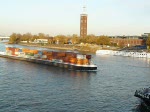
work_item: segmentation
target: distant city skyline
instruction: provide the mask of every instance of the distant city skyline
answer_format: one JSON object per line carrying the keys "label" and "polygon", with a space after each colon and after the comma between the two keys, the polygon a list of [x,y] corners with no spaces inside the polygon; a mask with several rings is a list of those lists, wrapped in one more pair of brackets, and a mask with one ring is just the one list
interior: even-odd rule
{"label": "distant city skyline", "polygon": [[1,5],[0,10],[0,35],[10,36],[13,32],[15,33],[19,33],[23,34],[28,32],[34,34],[43,33],[51,35],[49,36],[62,35],[69,35],[76,34],[80,35],[80,15],[83,11],[83,6],[86,5],[86,11],[88,15],[88,34],[113,36],[118,35],[140,35],[144,33],[149,33],[150,25],[150,1],[148,0],[94,0],[96,1],[90,0],[77,0],[73,1],[67,0],[54,0],[56,1],[48,0],[6,0],[4,1],[0,0]]}

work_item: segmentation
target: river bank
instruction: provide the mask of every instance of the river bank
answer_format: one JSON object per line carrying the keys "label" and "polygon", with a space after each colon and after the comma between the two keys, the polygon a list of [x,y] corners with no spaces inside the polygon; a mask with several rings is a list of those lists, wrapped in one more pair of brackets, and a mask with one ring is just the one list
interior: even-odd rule
{"label": "river bank", "polygon": [[[77,45],[69,44],[40,44],[26,43],[18,43],[18,45],[26,46],[37,47],[45,48],[54,49],[61,50],[65,50],[76,51],[74,50],[81,52],[97,53],[95,52],[100,49],[101,49],[101,47],[97,45],[91,44],[75,44]],[[11,43],[7,43],[5,44],[9,44]]]}
{"label": "river bank", "polygon": [[[102,45],[90,44],[86,43],[76,44],[52,44],[36,43],[25,43],[21,42],[16,44],[17,45],[25,46],[34,47],[38,47],[52,49],[58,50],[62,50],[77,51],[83,53],[85,52],[88,53],[96,54],[96,51],[99,50],[116,50],[114,51],[119,50],[121,49],[118,47],[112,46]],[[5,42],[5,44],[11,45],[13,43]]]}

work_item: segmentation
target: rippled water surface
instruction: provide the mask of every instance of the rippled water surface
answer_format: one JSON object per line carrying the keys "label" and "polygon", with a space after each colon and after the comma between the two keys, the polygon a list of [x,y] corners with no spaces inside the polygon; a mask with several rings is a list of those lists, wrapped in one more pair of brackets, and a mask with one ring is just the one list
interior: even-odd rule
{"label": "rippled water surface", "polygon": [[[99,56],[93,55],[93,61],[97,64],[98,68],[98,72],[84,72],[64,70],[64,69],[37,64],[9,59],[4,58],[0,58],[0,112],[139,112],[136,106],[140,104],[139,99],[134,97],[135,90],[141,88],[145,87],[149,87],[150,83],[150,60],[134,58],[114,56]],[[4,51],[5,47],[4,44],[0,43],[0,50]]]}

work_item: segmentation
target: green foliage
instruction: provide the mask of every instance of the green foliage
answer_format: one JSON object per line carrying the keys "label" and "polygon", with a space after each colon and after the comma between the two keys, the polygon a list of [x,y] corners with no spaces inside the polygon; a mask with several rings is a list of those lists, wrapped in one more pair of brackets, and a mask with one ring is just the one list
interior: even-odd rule
{"label": "green foliage", "polygon": [[110,38],[107,36],[99,36],[97,39],[96,43],[99,45],[110,45]]}
{"label": "green foliage", "polygon": [[13,33],[10,37],[9,42],[15,44],[16,44],[22,41],[27,41],[29,44],[30,40],[32,42],[36,39],[40,39],[49,38],[49,35],[46,35],[42,33],[40,33],[37,35],[33,35],[30,33],[22,34],[24,35]]}
{"label": "green foliage", "polygon": [[78,44],[79,43],[79,39],[78,35],[74,34],[73,34],[71,38],[70,38],[72,42],[72,44]]}
{"label": "green foliage", "polygon": [[149,46],[150,48],[150,35],[149,35],[146,41],[147,46]]}
{"label": "green foliage", "polygon": [[78,35],[74,34],[72,36],[68,35],[69,36],[62,35],[58,35],[51,38],[48,38],[51,36],[47,35],[43,34],[45,33],[40,33],[37,35],[33,35],[30,33],[22,34],[24,35],[13,33],[10,37],[10,43],[19,43],[21,41],[25,41],[29,42],[27,43],[32,42],[37,39],[46,39],[44,38],[48,39],[48,44],[63,44],[61,45],[65,44],[69,44],[67,43],[70,42],[73,44],[87,43],[91,44],[104,45],[110,45],[110,38],[107,36],[101,36],[97,37],[97,36],[91,34],[86,36],[85,38],[80,38]]}
{"label": "green foliage", "polygon": [[20,34],[13,33],[10,37],[9,42],[15,44],[19,43],[21,39],[22,35]]}
{"label": "green foliage", "polygon": [[57,42],[60,44],[65,44],[67,42],[68,38],[66,36],[62,35],[58,35],[54,37],[55,44]]}

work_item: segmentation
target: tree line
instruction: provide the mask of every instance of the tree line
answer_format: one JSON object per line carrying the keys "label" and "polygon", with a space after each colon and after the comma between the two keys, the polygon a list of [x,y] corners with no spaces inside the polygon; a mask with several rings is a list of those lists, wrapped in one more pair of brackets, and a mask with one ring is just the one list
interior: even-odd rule
{"label": "tree line", "polygon": [[[59,44],[67,44],[69,43],[74,44],[87,43],[91,44],[104,45],[112,45],[111,40],[112,39],[107,36],[101,35],[103,36],[96,36],[92,34],[90,35],[88,35],[84,38],[79,37],[77,34],[70,35],[64,36],[66,35],[58,35],[53,37],[48,35],[49,34],[40,33],[36,35],[31,34],[31,33],[22,34],[16,33],[14,33],[10,35],[9,43],[16,44],[20,43],[22,41],[27,41],[27,43],[29,43],[35,41],[37,39],[48,39],[48,44],[57,44],[55,43],[59,42]],[[148,45],[150,49],[150,34],[146,40],[147,47]],[[114,47],[114,44],[113,45]]]}
{"label": "tree line", "polygon": [[49,34],[40,33],[36,35],[32,35],[31,33],[22,34],[16,33],[14,33],[10,35],[9,43],[16,44],[20,43],[22,41],[27,41],[27,43],[29,43],[35,41],[37,39],[48,39],[48,44],[57,44],[55,43],[59,42],[59,44],[67,44],[69,43],[74,44],[87,43],[91,44],[104,45],[110,45],[110,38],[107,36],[101,35],[103,36],[97,36],[90,34],[92,35],[88,35],[84,38],[80,38],[77,34],[70,35],[64,36],[66,35],[58,35],[53,37],[48,35]]}
{"label": "tree line", "polygon": [[148,35],[148,37],[146,41],[146,43],[148,47],[149,50],[150,48],[150,35]]}

